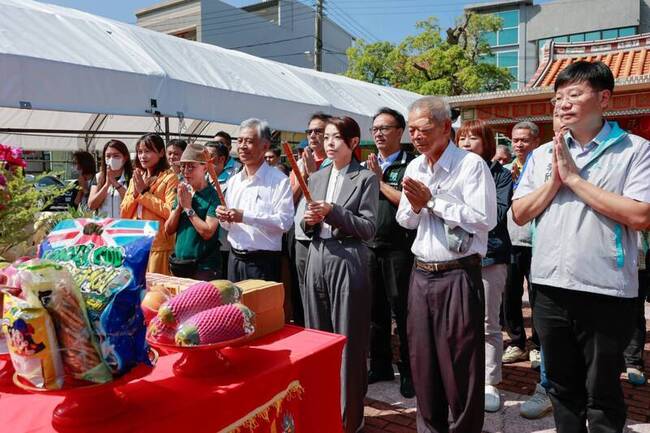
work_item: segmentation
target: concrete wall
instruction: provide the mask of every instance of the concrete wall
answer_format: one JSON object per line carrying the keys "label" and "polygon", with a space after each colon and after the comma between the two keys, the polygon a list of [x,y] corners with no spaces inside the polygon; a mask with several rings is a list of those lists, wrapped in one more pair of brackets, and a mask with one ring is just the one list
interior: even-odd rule
{"label": "concrete wall", "polygon": [[650,32],[650,0],[642,0],[640,3],[640,20],[639,33],[645,33]]}
{"label": "concrete wall", "polygon": [[196,27],[197,40],[201,42],[201,0],[186,0],[184,1],[168,2],[167,6],[149,12],[137,13],[136,16],[137,19],[136,24],[139,26],[164,33],[174,33],[180,30],[192,27]]}
{"label": "concrete wall", "polygon": [[[281,0],[279,5],[281,26],[274,24],[254,13],[250,13],[217,0],[201,0],[202,41],[228,48],[234,48],[250,54],[298,66],[309,68],[313,68],[313,57],[308,53],[313,53],[314,45],[314,11],[299,2]],[[325,20],[323,24],[323,36],[325,52],[329,51],[340,52],[344,51],[352,44],[352,37],[331,21]],[[323,70],[327,72],[339,73],[347,70],[347,59],[342,55],[323,54]],[[274,41],[284,41],[269,44]]]}
{"label": "concrete wall", "polygon": [[647,0],[577,0],[575,1],[560,1],[546,3],[529,7],[530,13],[530,19],[528,23],[527,40],[531,41],[569,34],[632,26],[638,26],[640,22],[640,3]]}

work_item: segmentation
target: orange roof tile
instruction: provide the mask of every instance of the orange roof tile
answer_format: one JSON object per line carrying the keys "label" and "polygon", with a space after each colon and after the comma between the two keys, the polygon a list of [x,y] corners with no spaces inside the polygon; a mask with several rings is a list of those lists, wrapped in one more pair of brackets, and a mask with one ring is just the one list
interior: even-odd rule
{"label": "orange roof tile", "polygon": [[544,58],[541,62],[539,67],[526,87],[542,87],[551,86],[560,72],[570,64],[579,60],[594,61],[602,61],[611,69],[616,79],[646,75],[650,74],[650,58],[647,54],[650,49],[650,33],[601,41],[573,43],[557,43],[553,42],[545,47]]}

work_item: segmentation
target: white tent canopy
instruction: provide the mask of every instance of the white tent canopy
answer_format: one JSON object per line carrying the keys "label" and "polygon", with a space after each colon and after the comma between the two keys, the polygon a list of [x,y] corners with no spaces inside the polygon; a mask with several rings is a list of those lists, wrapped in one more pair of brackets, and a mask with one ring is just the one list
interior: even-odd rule
{"label": "white tent canopy", "polygon": [[93,139],[134,136],[141,132],[165,131],[164,118],[168,118],[168,131],[173,135],[179,133],[199,135],[204,131],[218,129],[213,124],[236,125],[248,117],[265,118],[275,130],[303,131],[311,112],[321,111],[336,115],[348,115],[356,119],[366,135],[372,115],[379,107],[386,106],[405,112],[408,105],[420,96],[414,93],[375,85],[339,76],[296,67],[207,44],[193,42],[74,10],[27,0],[0,0],[0,143],[20,145],[27,149],[78,149],[94,145]]}

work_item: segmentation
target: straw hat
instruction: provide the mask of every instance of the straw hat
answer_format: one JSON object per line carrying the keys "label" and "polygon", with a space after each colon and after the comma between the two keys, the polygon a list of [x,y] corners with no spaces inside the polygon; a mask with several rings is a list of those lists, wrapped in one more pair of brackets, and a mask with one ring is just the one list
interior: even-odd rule
{"label": "straw hat", "polygon": [[204,146],[197,143],[190,143],[184,151],[181,157],[180,162],[193,162],[204,163],[208,162],[209,157],[206,152]]}

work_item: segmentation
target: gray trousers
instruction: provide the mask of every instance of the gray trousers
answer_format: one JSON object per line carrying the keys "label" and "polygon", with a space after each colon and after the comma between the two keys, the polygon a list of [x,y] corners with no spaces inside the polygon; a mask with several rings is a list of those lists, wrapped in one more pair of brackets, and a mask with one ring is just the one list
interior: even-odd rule
{"label": "gray trousers", "polygon": [[367,358],[370,326],[371,290],[368,272],[368,249],[358,240],[339,241],[330,239],[314,241],[310,244],[305,273],[305,290],[303,300],[306,327],[341,334],[348,338],[344,349],[341,370],[341,395],[342,417],[346,433],[353,433],[360,429],[364,418],[364,400],[367,389]]}
{"label": "gray trousers", "polygon": [[499,316],[503,292],[505,287],[508,269],[508,265],[504,264],[495,264],[482,268],[482,280],[484,288],[485,306],[485,385],[498,385],[502,379],[502,366],[503,342],[501,328],[499,321]]}

